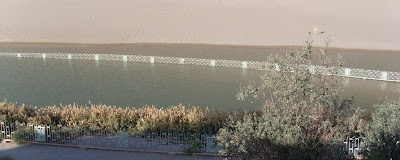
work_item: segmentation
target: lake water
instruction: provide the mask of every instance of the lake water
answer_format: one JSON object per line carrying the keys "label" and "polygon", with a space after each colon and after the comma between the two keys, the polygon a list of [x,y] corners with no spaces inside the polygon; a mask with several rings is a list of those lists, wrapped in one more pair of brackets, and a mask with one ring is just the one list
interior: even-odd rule
{"label": "lake water", "polygon": [[[127,63],[108,61],[66,60],[26,58],[0,57],[0,98],[6,98],[10,102],[16,102],[40,106],[77,103],[78,104],[87,104],[89,100],[94,104],[101,104],[114,105],[123,107],[128,106],[141,107],[147,104],[159,107],[166,107],[181,103],[185,105],[191,104],[196,106],[214,108],[222,110],[237,109],[255,109],[259,107],[258,103],[252,104],[235,100],[235,96],[240,84],[244,84],[250,81],[257,81],[261,72],[255,70],[232,68],[188,65],[162,64],[135,63],[131,62]],[[373,104],[379,103],[386,98],[395,99],[399,97],[400,83],[344,78],[337,78],[343,82],[344,97],[355,97],[357,106],[371,111]]]}

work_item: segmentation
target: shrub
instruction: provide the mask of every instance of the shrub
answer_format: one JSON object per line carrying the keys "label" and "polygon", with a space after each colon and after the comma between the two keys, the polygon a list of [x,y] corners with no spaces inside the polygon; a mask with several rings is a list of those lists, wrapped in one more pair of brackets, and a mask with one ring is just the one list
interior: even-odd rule
{"label": "shrub", "polygon": [[1,121],[18,122],[26,123],[28,121],[28,117],[33,117],[35,113],[34,111],[36,108],[29,106],[25,106],[23,103],[21,106],[17,107],[14,107],[17,105],[14,103],[1,102],[0,105],[0,119]]}
{"label": "shrub", "polygon": [[[122,108],[114,106],[100,105],[89,104],[90,106],[67,105],[55,106],[50,106],[39,108],[27,106],[23,104],[19,105],[12,103],[2,102],[0,105],[0,121],[17,122],[23,123],[40,124],[55,126],[65,126],[73,128],[105,129],[118,131],[123,130],[135,132],[174,132],[178,131],[181,132],[202,133],[215,134],[225,123],[230,114],[234,112],[225,112],[192,106],[188,108],[182,105],[174,106],[167,108],[157,108],[154,106],[146,106],[142,108]],[[237,115],[243,115],[240,110]]]}
{"label": "shrub", "polygon": [[365,139],[366,143],[366,148],[363,153],[364,157],[370,159],[400,159],[400,99],[397,101],[391,101],[387,100],[384,104],[375,105],[376,110],[372,115],[372,122],[368,125],[365,133],[366,137]]}
{"label": "shrub", "polygon": [[217,138],[224,147],[220,154],[243,159],[342,159],[347,156],[342,150],[341,145],[346,135],[356,134],[359,130],[361,111],[358,109],[354,110],[351,106],[354,100],[344,99],[341,96],[341,91],[337,81],[327,74],[336,74],[342,66],[340,60],[340,56],[337,64],[333,64],[326,54],[327,41],[326,47],[320,50],[319,59],[320,68],[311,69],[312,61],[316,56],[312,47],[312,42],[308,40],[302,51],[293,52],[289,51],[284,55],[273,55],[267,58],[267,65],[264,69],[260,84],[252,83],[241,87],[236,97],[240,100],[248,99],[251,101],[260,100],[264,103],[261,115],[249,114],[242,118],[231,116],[227,124],[219,132]]}
{"label": "shrub", "polygon": [[0,157],[0,160],[15,160],[9,156],[3,156],[5,157]]}
{"label": "shrub", "polygon": [[34,139],[35,135],[34,137],[35,134],[33,130],[26,130],[21,128],[19,129],[15,131],[14,130],[14,135],[12,137],[13,143],[19,144],[20,143],[24,141],[24,139],[25,141],[27,136],[28,138],[29,139]]}

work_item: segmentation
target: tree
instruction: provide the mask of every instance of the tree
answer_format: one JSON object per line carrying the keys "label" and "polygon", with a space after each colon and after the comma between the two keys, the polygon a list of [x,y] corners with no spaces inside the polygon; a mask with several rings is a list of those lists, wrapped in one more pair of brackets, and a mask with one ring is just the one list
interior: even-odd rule
{"label": "tree", "polygon": [[376,108],[375,113],[372,114],[372,122],[367,125],[365,141],[366,141],[366,145],[363,153],[364,157],[373,160],[383,159],[381,160],[390,159],[400,159],[400,99],[397,101],[390,101],[388,100],[383,104],[373,106]]}
{"label": "tree", "polygon": [[[237,118],[231,117],[226,126],[220,130],[217,139],[224,148],[220,153],[224,155],[245,159],[341,159],[346,156],[341,145],[346,135],[354,134],[358,132],[358,126],[361,122],[360,117],[362,112],[358,109],[355,110],[351,107],[353,103],[353,99],[343,99],[338,81],[333,78],[330,74],[336,74],[342,70],[343,64],[339,56],[336,64],[332,63],[331,59],[327,56],[328,39],[324,48],[321,48],[319,54],[316,54],[312,46],[312,41],[308,38],[302,50],[294,52],[289,51],[282,55],[272,55],[268,57],[259,84],[252,82],[245,86],[242,85],[236,97],[240,100],[250,99],[250,101],[259,100],[263,101],[262,113],[260,116],[253,114],[249,114],[242,119],[236,120]],[[313,67],[312,62],[315,58],[319,58],[318,65]]]}

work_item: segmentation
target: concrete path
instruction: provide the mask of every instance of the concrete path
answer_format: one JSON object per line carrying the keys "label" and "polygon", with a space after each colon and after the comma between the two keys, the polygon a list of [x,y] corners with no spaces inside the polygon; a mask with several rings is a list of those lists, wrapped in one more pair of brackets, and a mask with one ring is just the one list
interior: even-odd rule
{"label": "concrete path", "polygon": [[33,144],[24,144],[18,145],[11,143],[0,143],[0,157],[8,156],[16,160],[55,160],[53,159],[62,160],[125,160],[132,160],[136,159],[145,160],[170,159],[189,160],[189,159],[204,160],[224,159],[220,157],[200,156],[178,155],[155,153],[127,152],[121,151],[114,151],[91,149],[86,149],[66,147],[56,146],[52,146]]}

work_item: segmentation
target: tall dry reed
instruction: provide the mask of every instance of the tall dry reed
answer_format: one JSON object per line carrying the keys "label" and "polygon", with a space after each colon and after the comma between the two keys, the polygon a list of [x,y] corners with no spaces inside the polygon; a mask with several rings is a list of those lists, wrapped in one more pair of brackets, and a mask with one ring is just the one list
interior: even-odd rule
{"label": "tall dry reed", "polygon": [[19,105],[15,103],[2,102],[0,105],[0,121],[4,121],[41,124],[52,125],[65,126],[77,128],[104,129],[117,130],[124,130],[138,132],[152,131],[154,132],[175,131],[208,133],[215,134],[223,126],[230,115],[236,114],[243,115],[242,111],[232,112],[226,112],[191,106],[187,108],[181,104],[177,106],[173,106],[166,108],[157,108],[154,106],[145,106],[141,108],[124,108],[113,106],[89,104],[89,106],[80,106],[75,104],[55,106],[48,106],[39,108],[25,105]]}

